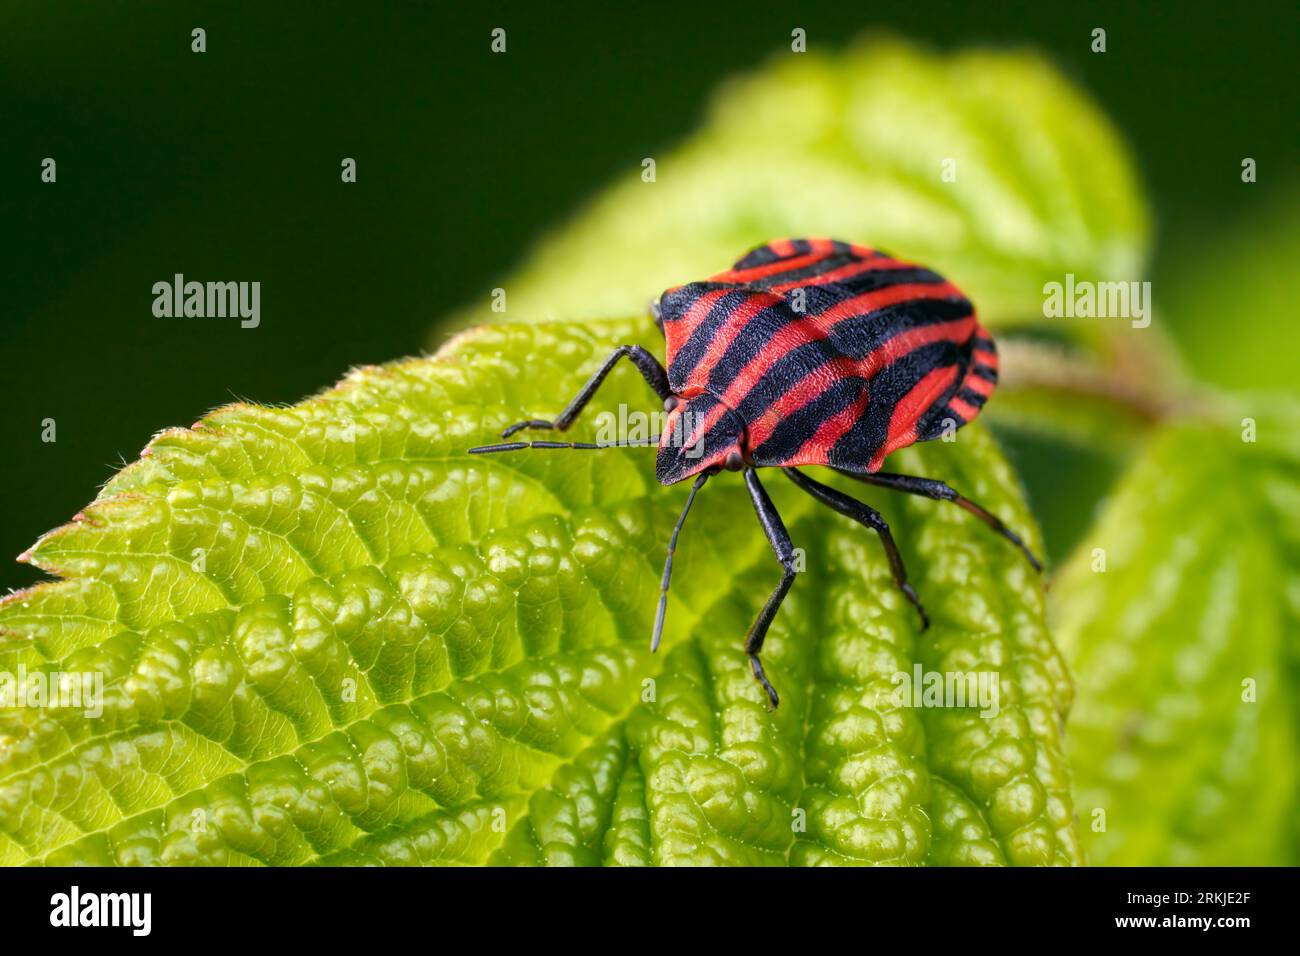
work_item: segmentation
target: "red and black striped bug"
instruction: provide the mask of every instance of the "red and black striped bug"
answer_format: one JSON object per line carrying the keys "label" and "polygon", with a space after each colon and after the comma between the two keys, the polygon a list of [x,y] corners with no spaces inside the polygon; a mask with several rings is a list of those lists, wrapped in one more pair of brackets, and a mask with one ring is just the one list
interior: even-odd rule
{"label": "red and black striped bug", "polygon": [[[621,357],[629,358],[662,400],[668,413],[658,443],[656,476],[665,486],[696,477],[669,542],[652,640],[652,651],[660,643],[676,541],[695,496],[708,478],[723,470],[742,471],[760,523],[782,567],[782,577],[749,630],[744,646],[754,673],[775,708],[780,700],[759,660],[764,637],[796,574],[795,550],[785,527],[755,469],[775,466],[813,498],[879,534],[896,583],[928,627],[930,621],[911,585],[887,523],[875,509],[796,470],[799,465],[825,465],[868,484],[958,504],[1020,548],[1037,571],[1042,567],[1021,539],[996,517],[938,480],[879,471],[889,453],[916,442],[935,439],[973,419],[996,387],[998,364],[994,342],[976,318],[973,305],[957,288],[932,271],[869,248],[824,238],[778,240],[752,250],[726,272],[665,291],[652,310],[666,341],[667,369],[644,347],[624,345],[616,349],[556,419],[517,422],[502,433],[504,439],[523,429],[567,430]],[[498,444],[470,449],[473,454],[542,448],[624,447],[630,444],[535,441]]]}

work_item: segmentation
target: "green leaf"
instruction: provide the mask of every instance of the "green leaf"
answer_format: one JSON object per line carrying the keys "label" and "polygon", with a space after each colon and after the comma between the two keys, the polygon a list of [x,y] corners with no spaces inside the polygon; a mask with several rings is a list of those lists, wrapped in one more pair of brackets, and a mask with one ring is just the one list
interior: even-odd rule
{"label": "green leaf", "polygon": [[1243,441],[1243,430],[1198,422],[1171,426],[1152,444],[1116,491],[1099,522],[1052,585],[1054,627],[1075,675],[1078,697],[1069,725],[1068,738],[1089,860],[1101,865],[1296,865],[1297,855],[1295,806],[1300,795],[1300,728],[1296,661],[1300,626],[1300,413],[1276,395],[1243,400],[1232,420],[1254,419],[1258,441]]}
{"label": "green leaf", "polygon": [[[1234,389],[1280,389],[1296,395],[1298,388],[1294,350],[1289,344],[1293,329],[1293,270],[1300,253],[1300,182],[1294,181],[1260,197],[1252,211],[1226,227],[1218,223],[1172,238],[1170,277],[1158,276],[1167,292],[1161,306],[1177,320],[1169,324],[1198,380]],[[1215,241],[1205,242],[1206,232],[1212,230]],[[1258,187],[1242,184],[1243,191]]]}
{"label": "green leaf", "polygon": [[[1043,285],[1073,272],[1078,278],[1136,279],[1142,276],[1149,231],[1148,218],[1128,158],[1113,127],[1084,96],[1035,53],[977,50],[943,57],[899,40],[870,40],[835,54],[780,55],[765,70],[723,86],[703,126],[686,144],[655,159],[655,181],[645,182],[640,158],[571,223],[546,239],[507,283],[508,319],[529,321],[643,314],[649,300],[667,287],[720,271],[751,246],[782,236],[825,234],[874,245],[934,267],[962,286],[993,325],[1042,319]],[[486,299],[453,318],[460,325],[499,319]],[[955,161],[955,182],[942,178],[947,160]]]}
{"label": "green leaf", "polygon": [[[61,577],[0,604],[0,671],[103,675],[103,715],[47,705],[0,708],[0,864],[683,863],[1079,863],[1060,724],[1071,693],[1063,664],[1044,627],[1041,582],[1012,547],[949,503],[868,495],[888,515],[935,625],[922,636],[870,532],[822,510],[775,474],[767,483],[808,563],[769,636],[764,658],[785,702],[771,713],[741,651],[742,637],[779,571],[739,481],[718,478],[706,488],[682,538],[663,649],[653,656],[647,647],[664,549],[685,490],[655,484],[651,449],[467,456],[509,421],[558,410],[616,342],[657,343],[647,324],[494,326],[463,335],[436,357],[356,370],[338,388],[290,408],[229,405],[187,430],[164,431],[74,522],[42,538],[28,558]],[[946,478],[1040,544],[1011,469],[977,424],[958,437],[897,455],[898,469]],[[1000,694],[998,712],[899,706],[892,678],[919,663],[928,671],[994,673]],[[591,432],[600,409],[658,407],[633,371],[619,368],[574,433]]]}

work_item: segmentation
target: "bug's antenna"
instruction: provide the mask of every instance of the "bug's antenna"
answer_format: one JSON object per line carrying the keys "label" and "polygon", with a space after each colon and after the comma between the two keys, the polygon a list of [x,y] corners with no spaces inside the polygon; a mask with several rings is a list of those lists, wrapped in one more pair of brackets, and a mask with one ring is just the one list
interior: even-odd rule
{"label": "bug's antenna", "polygon": [[639,447],[659,444],[660,436],[655,435],[642,440],[597,443],[581,442],[557,442],[551,441],[511,442],[474,447],[467,450],[471,454],[481,454],[514,451],[526,449],[568,449],[591,450],[608,448]]}
{"label": "bug's antenna", "polygon": [[692,486],[685,505],[670,537],[661,585],[661,591],[651,643],[651,653],[657,651],[662,635],[666,612],[667,599],[674,555],[680,531],[697,493],[710,475],[705,471],[698,476]]}

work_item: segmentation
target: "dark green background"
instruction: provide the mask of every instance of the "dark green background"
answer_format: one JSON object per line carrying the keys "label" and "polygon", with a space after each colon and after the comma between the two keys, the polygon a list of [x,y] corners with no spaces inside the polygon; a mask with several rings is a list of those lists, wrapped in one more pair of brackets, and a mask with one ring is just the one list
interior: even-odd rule
{"label": "dark green background", "polygon": [[[0,5],[0,322],[1,588],[27,584],[39,574],[9,561],[43,531],[66,520],[159,428],[185,423],[233,397],[288,403],[335,381],[350,366],[419,352],[436,317],[488,288],[520,260],[532,242],[600,186],[686,136],[718,80],[787,47],[791,28],[804,27],[812,49],[869,29],[889,29],[947,48],[973,43],[1037,46],[1095,97],[1132,143],[1158,217],[1157,283],[1182,253],[1280,197],[1281,182],[1297,168],[1296,5],[869,3],[682,5],[664,3],[507,5],[212,3],[43,1]],[[176,272],[198,279],[262,281],[262,327],[243,331],[235,319],[155,319],[150,286]],[[1258,188],[1241,189],[1240,160],[1250,154],[1261,164]],[[489,31],[499,25],[510,31],[506,56],[489,54]],[[58,184],[40,183],[40,162],[47,155],[58,160]],[[340,159],[357,158],[359,183],[340,184]],[[1108,29],[1108,53],[1088,51],[1094,26]],[[208,53],[190,53],[190,29],[207,29]],[[44,418],[57,419],[57,444],[39,440]]]}

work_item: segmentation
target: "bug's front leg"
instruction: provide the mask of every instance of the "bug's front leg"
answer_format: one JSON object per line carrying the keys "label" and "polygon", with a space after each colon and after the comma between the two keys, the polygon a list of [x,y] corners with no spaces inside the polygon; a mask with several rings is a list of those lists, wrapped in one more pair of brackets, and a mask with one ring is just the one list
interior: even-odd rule
{"label": "bug's front leg", "polygon": [[755,677],[764,689],[774,710],[779,704],[779,697],[766,675],[759,656],[767,632],[797,573],[794,549],[788,533],[780,516],[753,468],[747,468],[744,473],[754,507],[764,531],[782,567],[782,578],[757,616],[746,637],[745,648]]}
{"label": "bug's front leg", "polygon": [[783,471],[793,482],[817,500],[843,515],[877,532],[887,555],[895,583],[917,610],[921,618],[923,631],[929,627],[929,618],[915,591],[908,582],[906,570],[900,553],[887,523],[879,512],[864,503],[857,500],[815,480],[793,468],[787,468]]}
{"label": "bug's front leg", "polygon": [[672,393],[666,370],[653,354],[640,346],[622,345],[615,349],[603,364],[562,412],[553,420],[536,419],[519,422],[505,429],[501,434],[502,439],[524,429],[541,429],[566,431],[594,395],[617,362],[625,356],[629,358],[661,399],[667,399]]}

